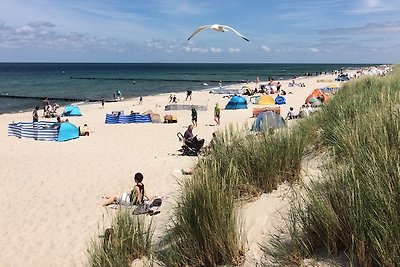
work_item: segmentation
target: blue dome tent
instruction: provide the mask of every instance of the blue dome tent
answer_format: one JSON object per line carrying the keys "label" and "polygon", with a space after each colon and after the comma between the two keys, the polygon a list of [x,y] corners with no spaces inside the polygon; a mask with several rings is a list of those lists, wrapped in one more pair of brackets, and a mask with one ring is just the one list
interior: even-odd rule
{"label": "blue dome tent", "polygon": [[66,106],[63,112],[62,116],[82,116],[82,115],[78,106],[74,105],[70,105]]}
{"label": "blue dome tent", "polygon": [[260,113],[256,118],[251,130],[254,131],[260,131],[268,129],[284,128],[286,125],[285,120],[277,113],[273,111],[267,111]]}
{"label": "blue dome tent", "polygon": [[225,107],[225,109],[247,109],[247,101],[245,97],[234,95],[236,96],[233,96]]}
{"label": "blue dome tent", "polygon": [[79,129],[74,125],[68,122],[64,122],[60,124],[60,126],[57,139],[58,142],[66,141],[80,137],[79,136]]}

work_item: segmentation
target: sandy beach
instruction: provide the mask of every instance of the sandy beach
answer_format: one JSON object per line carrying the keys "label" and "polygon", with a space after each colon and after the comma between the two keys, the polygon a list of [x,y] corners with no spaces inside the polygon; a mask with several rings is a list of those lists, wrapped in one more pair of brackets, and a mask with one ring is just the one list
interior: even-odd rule
{"label": "sandy beach", "polygon": [[[144,174],[144,183],[149,194],[168,197],[161,209],[161,213],[153,218],[156,228],[156,238],[162,236],[164,227],[168,222],[171,207],[179,192],[177,179],[185,179],[179,170],[190,167],[196,163],[196,157],[180,156],[181,143],[176,136],[177,132],[184,132],[191,121],[191,110],[165,111],[164,107],[169,103],[169,94],[144,97],[141,105],[138,98],[119,102],[105,103],[104,110],[99,103],[79,105],[83,117],[70,117],[69,121],[77,126],[89,125],[90,135],[66,142],[37,141],[25,138],[7,137],[7,125],[13,121],[31,122],[31,112],[0,115],[0,160],[2,168],[0,175],[1,200],[0,213],[0,232],[1,238],[0,251],[0,266],[81,266],[87,263],[86,250],[91,239],[97,236],[109,222],[115,210],[98,206],[102,196],[112,193],[125,192],[132,189],[133,183],[132,178],[136,171]],[[275,226],[282,223],[279,218],[279,213],[284,211],[287,206],[283,197],[286,188],[283,186],[272,193],[263,195],[256,201],[246,204],[242,210],[247,238],[246,266],[253,266],[260,256],[258,244],[265,240],[267,231],[273,231]],[[185,101],[185,93],[176,93],[180,104],[207,104],[207,111],[198,111],[198,126],[194,130],[194,134],[210,142],[213,131],[222,130],[230,124],[236,125],[241,128],[247,124],[250,128],[253,108],[260,106],[249,103],[248,109],[238,110],[223,110],[229,99],[220,94],[211,94],[207,91],[193,91],[192,100]],[[291,106],[297,111],[312,90],[334,84],[340,86],[340,82],[334,82],[336,75],[329,74],[302,78],[296,81],[304,83],[306,87],[288,87],[289,81],[280,81],[284,90],[288,93],[285,97],[287,104],[281,106],[281,113],[284,117]],[[168,114],[176,115],[179,122],[172,124],[157,123],[105,125],[105,114],[122,109],[126,113],[152,111],[160,114],[161,118]],[[221,106],[221,125],[216,126],[213,117],[215,102]],[[239,88],[243,85],[236,85],[232,87]],[[347,73],[354,74],[355,70]]]}

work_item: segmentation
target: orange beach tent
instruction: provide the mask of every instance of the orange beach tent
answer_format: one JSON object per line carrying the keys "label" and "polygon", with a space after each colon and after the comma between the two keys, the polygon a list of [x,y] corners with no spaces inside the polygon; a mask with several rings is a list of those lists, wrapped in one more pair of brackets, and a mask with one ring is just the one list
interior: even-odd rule
{"label": "orange beach tent", "polygon": [[317,89],[313,90],[311,94],[306,98],[305,103],[307,104],[311,98],[317,98],[315,99],[322,98],[325,100],[322,102],[329,102],[330,98],[329,95],[325,94],[321,89]]}

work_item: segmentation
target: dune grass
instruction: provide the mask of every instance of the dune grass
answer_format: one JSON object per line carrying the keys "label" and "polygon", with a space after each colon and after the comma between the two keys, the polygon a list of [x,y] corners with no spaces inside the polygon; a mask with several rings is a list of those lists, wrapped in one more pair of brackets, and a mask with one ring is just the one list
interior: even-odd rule
{"label": "dune grass", "polygon": [[304,187],[301,192],[296,194],[288,216],[287,235],[275,238],[270,244],[263,246],[265,252],[274,257],[273,262],[278,265],[286,265],[301,264],[301,259],[313,256],[322,249],[330,255],[346,254],[350,265],[361,266],[396,266],[400,260],[400,212],[398,205],[400,198],[400,114],[399,109],[400,77],[397,69],[390,77],[366,77],[346,84],[328,106],[322,109],[317,118],[320,128],[320,142],[328,146],[332,159],[326,162],[321,180],[312,182]]}
{"label": "dune grass", "polygon": [[231,125],[224,133],[218,133],[205,157],[200,158],[192,177],[181,183],[182,191],[177,201],[177,205],[174,210],[173,222],[167,238],[168,247],[163,260],[167,266],[203,266],[238,265],[243,261],[244,251],[243,231],[237,213],[241,200],[255,197],[264,192],[270,192],[285,182],[294,182],[298,180],[302,161],[309,140],[296,129],[267,130],[256,135],[248,133],[247,129],[238,129]]}
{"label": "dune grass", "polygon": [[167,266],[203,266],[236,265],[240,263],[244,254],[239,221],[235,200],[237,196],[235,190],[238,176],[234,168],[228,168],[227,172],[221,173],[219,162],[206,161],[197,168],[192,178],[182,182],[182,191],[175,207],[172,226],[168,231],[167,239],[168,247],[163,260]]}
{"label": "dune grass", "polygon": [[221,172],[225,172],[226,166],[234,166],[237,170],[239,177],[238,185],[240,193],[242,197],[253,197],[265,192],[270,192],[275,189],[284,182],[294,182],[298,180],[302,160],[306,151],[305,150],[309,141],[305,136],[296,129],[282,129],[262,131],[256,135],[250,134],[245,130],[241,130],[231,128],[222,133],[219,133],[217,141],[213,148],[207,155],[207,160],[215,162],[220,162]]}
{"label": "dune grass", "polygon": [[146,222],[144,216],[133,216],[129,209],[120,209],[112,222],[111,227],[107,231],[103,239],[92,239],[88,249],[89,266],[97,267],[114,266],[130,266],[131,262],[135,259],[146,257],[150,258],[152,251],[152,239],[153,233],[152,222]]}

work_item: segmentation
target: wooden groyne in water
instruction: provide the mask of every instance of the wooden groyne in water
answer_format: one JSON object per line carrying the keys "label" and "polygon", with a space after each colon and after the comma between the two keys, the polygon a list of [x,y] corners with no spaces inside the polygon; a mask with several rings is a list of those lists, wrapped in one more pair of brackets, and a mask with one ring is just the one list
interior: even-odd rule
{"label": "wooden groyne in water", "polygon": [[217,83],[221,82],[226,83],[243,83],[247,81],[241,80],[222,80],[224,81],[218,80],[210,80],[190,79],[171,79],[151,78],[140,78],[136,79],[130,78],[121,78],[117,77],[113,78],[105,77],[78,77],[70,76],[70,79],[92,80],[123,80],[135,82],[138,81],[153,81],[174,82],[203,82],[201,83],[207,82],[205,83],[213,82]]}
{"label": "wooden groyne in water", "polygon": [[[48,97],[47,96],[48,100],[55,100],[69,102],[99,102],[102,100],[100,99],[96,99],[78,98],[58,97]],[[0,94],[0,98],[4,98],[21,99],[38,99],[43,100],[47,97],[40,96],[24,96],[16,95],[4,94]],[[114,102],[117,100],[105,100],[105,102]]]}

